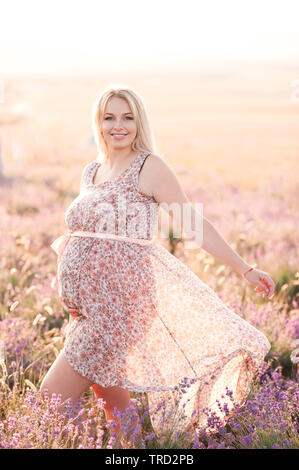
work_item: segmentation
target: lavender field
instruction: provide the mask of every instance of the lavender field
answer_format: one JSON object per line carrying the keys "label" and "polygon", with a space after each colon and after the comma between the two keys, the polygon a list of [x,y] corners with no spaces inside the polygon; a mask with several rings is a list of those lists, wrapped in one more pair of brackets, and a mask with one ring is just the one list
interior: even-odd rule
{"label": "lavender field", "polygon": [[[132,448],[260,449],[299,448],[299,386],[297,373],[299,345],[299,268],[298,259],[299,191],[296,163],[298,159],[298,107],[287,105],[272,79],[269,93],[259,98],[258,92],[267,81],[266,75],[257,78],[260,88],[255,89],[250,79],[236,77],[232,71],[223,82],[223,76],[203,76],[192,109],[200,110],[195,118],[180,95],[176,118],[180,123],[181,135],[174,127],[171,86],[163,111],[160,107],[161,94],[154,92],[155,81],[142,84],[142,77],[136,78],[132,85],[144,89],[160,152],[176,172],[192,202],[202,202],[204,213],[230,244],[248,263],[268,272],[276,284],[275,294],[270,300],[265,298],[235,272],[220,263],[203,250],[185,250],[182,242],[174,245],[171,240],[162,242],[219,295],[232,310],[265,334],[271,343],[271,349],[260,372],[251,385],[251,390],[245,405],[235,407],[224,426],[208,409],[210,433],[203,431],[193,434],[168,432],[163,438],[155,436],[149,419],[145,394],[132,393],[132,406],[122,418],[122,430],[129,435]],[[73,422],[75,410],[71,409],[65,421],[58,412],[59,396],[42,402],[38,392],[43,377],[63,347],[69,316],[63,309],[57,292],[56,271],[57,259],[49,244],[65,231],[64,214],[67,207],[78,194],[81,171],[86,163],[96,158],[96,150],[90,139],[90,105],[102,83],[95,79],[86,90],[86,83],[46,82],[20,82],[12,79],[1,116],[0,139],[3,165],[0,186],[0,443],[1,449],[38,448],[79,448],[83,449],[120,448],[124,445],[113,435],[113,422],[106,423],[102,401],[96,399],[91,388],[82,398],[81,408],[87,411],[88,421],[81,427]],[[138,414],[142,428],[142,442],[133,434]],[[237,97],[232,91],[237,80],[243,87]],[[217,98],[211,91],[221,83],[222,91]],[[12,107],[23,100],[24,108],[18,113]],[[285,125],[281,110],[289,117],[289,126]],[[210,102],[210,114],[206,114]]]}

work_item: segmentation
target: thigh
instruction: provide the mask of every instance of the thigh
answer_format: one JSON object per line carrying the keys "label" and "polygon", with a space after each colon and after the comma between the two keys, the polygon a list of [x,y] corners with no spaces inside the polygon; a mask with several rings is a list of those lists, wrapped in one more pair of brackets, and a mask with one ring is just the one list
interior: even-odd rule
{"label": "thigh", "polygon": [[108,387],[103,387],[98,384],[94,383],[92,387],[97,398],[102,398],[106,403],[105,407],[122,406],[129,406],[130,395],[130,391],[122,388],[118,386]]}
{"label": "thigh", "polygon": [[93,382],[79,374],[78,372],[73,369],[66,359],[64,349],[59,354],[43,379],[40,389],[42,392],[47,389],[50,396],[54,393],[62,395],[62,402],[70,398],[71,398],[74,405],[81,396],[93,383]]}

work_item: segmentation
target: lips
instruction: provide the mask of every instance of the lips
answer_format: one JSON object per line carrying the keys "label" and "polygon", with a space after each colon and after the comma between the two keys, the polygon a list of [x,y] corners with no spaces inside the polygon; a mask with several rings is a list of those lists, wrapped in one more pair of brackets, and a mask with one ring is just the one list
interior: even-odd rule
{"label": "lips", "polygon": [[114,135],[124,136],[128,134],[124,134],[116,133],[114,134],[109,134],[113,136]]}

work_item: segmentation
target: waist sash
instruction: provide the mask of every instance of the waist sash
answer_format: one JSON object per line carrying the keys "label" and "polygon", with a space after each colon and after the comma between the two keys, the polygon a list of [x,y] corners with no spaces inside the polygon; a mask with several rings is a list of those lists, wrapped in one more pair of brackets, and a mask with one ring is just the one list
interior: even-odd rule
{"label": "waist sash", "polygon": [[106,233],[93,232],[81,231],[77,231],[73,232],[69,232],[61,236],[54,240],[54,241],[50,246],[56,253],[60,257],[63,252],[71,237],[77,236],[82,237],[89,237],[105,239],[110,239],[123,241],[135,243],[142,245],[151,245],[154,243],[150,240],[144,239],[139,239],[112,234]]}

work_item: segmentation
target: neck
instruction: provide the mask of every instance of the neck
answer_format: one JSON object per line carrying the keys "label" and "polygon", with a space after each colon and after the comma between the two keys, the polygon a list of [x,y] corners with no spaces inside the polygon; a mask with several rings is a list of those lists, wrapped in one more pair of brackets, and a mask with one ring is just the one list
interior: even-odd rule
{"label": "neck", "polygon": [[109,154],[106,154],[104,159],[103,162],[108,167],[111,169],[118,167],[123,164],[132,160],[137,156],[138,152],[131,149],[113,149],[109,151]]}

